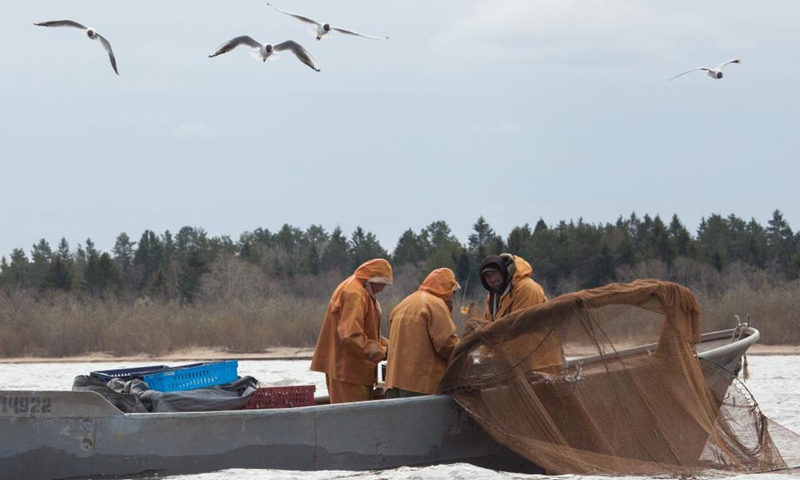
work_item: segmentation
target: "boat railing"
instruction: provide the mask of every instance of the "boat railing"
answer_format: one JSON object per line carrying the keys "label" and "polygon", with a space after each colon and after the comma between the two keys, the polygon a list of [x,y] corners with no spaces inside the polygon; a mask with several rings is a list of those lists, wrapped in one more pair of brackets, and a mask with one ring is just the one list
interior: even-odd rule
{"label": "boat railing", "polygon": [[[758,330],[745,323],[742,323],[735,328],[716,331],[702,334],[701,339],[698,345],[719,340],[730,339],[730,343],[706,350],[698,351],[697,358],[704,358],[714,356],[723,355],[733,351],[741,349],[744,351],[759,340],[760,334]],[[568,358],[566,361],[566,367],[572,367],[578,364],[595,362],[611,355],[618,357],[622,357],[633,356],[643,354],[650,354],[656,350],[657,342],[624,349],[604,354],[597,354],[589,356]]]}
{"label": "boat railing", "polygon": [[738,314],[733,316],[737,322],[737,326],[734,331],[731,337],[731,343],[742,338],[740,337],[743,333],[749,326],[751,322],[751,314],[748,314],[745,322],[742,322]]}

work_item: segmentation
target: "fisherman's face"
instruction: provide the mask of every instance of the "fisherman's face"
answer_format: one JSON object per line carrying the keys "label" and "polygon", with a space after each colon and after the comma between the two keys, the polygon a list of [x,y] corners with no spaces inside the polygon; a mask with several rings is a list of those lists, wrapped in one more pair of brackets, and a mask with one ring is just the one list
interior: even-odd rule
{"label": "fisherman's face", "polygon": [[371,287],[373,293],[376,294],[380,293],[386,286],[385,284],[379,283],[370,283]]}
{"label": "fisherman's face", "polygon": [[494,291],[498,291],[501,287],[503,283],[503,275],[498,271],[491,270],[484,273],[483,278],[487,285]]}

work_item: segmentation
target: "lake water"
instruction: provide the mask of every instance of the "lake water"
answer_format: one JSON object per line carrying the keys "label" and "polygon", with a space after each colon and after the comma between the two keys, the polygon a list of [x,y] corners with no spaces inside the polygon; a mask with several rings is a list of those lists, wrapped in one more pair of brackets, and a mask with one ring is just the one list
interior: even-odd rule
{"label": "lake water", "polygon": [[[340,471],[296,472],[273,470],[248,470],[238,469],[195,475],[173,476],[169,480],[209,480],[223,478],[227,480],[277,480],[281,479],[306,480],[336,479],[393,480],[431,479],[436,480],[485,479],[497,480],[549,478],[544,476],[514,474],[483,469],[466,464],[414,468],[406,467],[381,471],[357,472]],[[764,413],[775,421],[796,432],[800,431],[800,356],[748,356],[750,378],[745,384],[754,396]],[[153,365],[155,362],[143,363],[98,362],[94,363],[44,363],[0,364],[0,390],[70,390],[75,376],[95,371]],[[271,361],[239,361],[239,375],[250,375],[256,378],[265,386],[304,385],[317,385],[316,395],[327,395],[323,374],[308,371],[310,360]],[[736,479],[758,480],[767,479],[786,479],[789,475],[773,474],[760,474],[732,477]],[[557,478],[568,478],[576,480],[589,480],[593,478],[609,478],[571,475]]]}

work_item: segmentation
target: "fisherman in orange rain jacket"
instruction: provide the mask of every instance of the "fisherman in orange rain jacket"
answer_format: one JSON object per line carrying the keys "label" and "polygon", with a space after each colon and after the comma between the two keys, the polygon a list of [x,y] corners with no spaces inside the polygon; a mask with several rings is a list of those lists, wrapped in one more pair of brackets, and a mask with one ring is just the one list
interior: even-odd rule
{"label": "fisherman in orange rain jacket", "polygon": [[460,288],[452,271],[447,268],[440,268],[431,272],[422,283],[417,291],[407,297],[393,309],[390,316],[390,332],[386,379],[386,398],[395,398],[415,396],[435,393],[452,353],[459,341],[451,315],[453,294]]}
{"label": "fisherman in orange rain jacket", "polygon": [[370,400],[376,379],[376,365],[386,358],[388,340],[380,335],[381,309],[375,295],[392,283],[392,268],[388,261],[381,259],[373,259],[364,263],[335,289],[330,301],[311,363],[311,370],[325,373],[331,403],[340,403]]}
{"label": "fisherman in orange rain jacket", "polygon": [[[480,275],[483,286],[488,290],[484,318],[469,319],[465,327],[465,334],[484,327],[513,313],[547,302],[547,298],[541,286],[531,278],[533,270],[530,264],[520,257],[505,253],[498,256],[491,255],[484,258],[480,266]],[[557,370],[564,363],[564,354],[561,342],[561,336],[558,331],[543,330],[530,338],[531,344],[535,348],[535,352],[531,357],[529,367],[534,370],[549,372]]]}
{"label": "fisherman in orange rain jacket", "polygon": [[502,254],[498,256],[492,255],[485,257],[480,266],[480,277],[483,285],[489,293],[486,298],[486,306],[484,317],[487,321],[495,321],[513,312],[546,302],[547,298],[541,286],[531,278],[533,269],[529,263],[520,257],[509,254]]}

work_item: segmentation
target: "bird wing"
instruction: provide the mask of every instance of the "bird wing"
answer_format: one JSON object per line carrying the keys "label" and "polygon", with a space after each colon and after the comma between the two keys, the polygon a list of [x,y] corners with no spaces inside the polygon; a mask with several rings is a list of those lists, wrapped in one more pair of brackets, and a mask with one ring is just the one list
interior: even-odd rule
{"label": "bird wing", "polygon": [[77,22],[70,20],[56,20],[54,21],[49,21],[38,23],[33,24],[37,26],[50,27],[70,27],[85,30],[88,28]]}
{"label": "bird wing", "polygon": [[319,73],[320,70],[312,56],[299,44],[291,40],[288,40],[274,46],[275,51],[289,50],[301,61]]}
{"label": "bird wing", "polygon": [[108,54],[111,65],[117,75],[119,75],[118,71],[115,57],[110,43],[106,38],[99,34],[97,34],[97,38],[105,50]]}
{"label": "bird wing", "polygon": [[692,72],[700,70],[708,71],[708,68],[704,67],[698,67],[682,73],[671,78],[667,81],[671,81],[677,78]]}
{"label": "bird wing", "polygon": [[741,63],[741,60],[737,58],[738,59],[733,59],[726,62],[722,64],[717,68],[720,70],[722,70],[724,66],[734,63]]}
{"label": "bird wing", "polygon": [[243,44],[255,49],[260,49],[262,45],[251,37],[246,35],[236,37],[223,44],[214,51],[209,57],[210,58],[229,52],[239,46]]}
{"label": "bird wing", "polygon": [[297,19],[306,23],[313,24],[319,26],[322,24],[308,17],[296,14],[280,9],[269,3],[267,5],[271,6],[278,11],[285,14],[293,17]]}
{"label": "bird wing", "polygon": [[349,30],[337,27],[331,27],[331,29],[344,34],[362,37],[366,38],[382,40],[385,39],[389,39],[389,37],[381,37],[368,35],[359,33]]}

